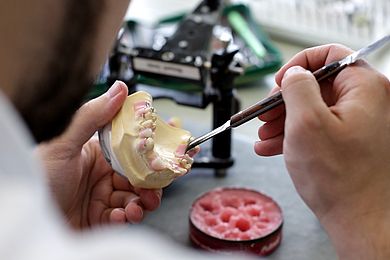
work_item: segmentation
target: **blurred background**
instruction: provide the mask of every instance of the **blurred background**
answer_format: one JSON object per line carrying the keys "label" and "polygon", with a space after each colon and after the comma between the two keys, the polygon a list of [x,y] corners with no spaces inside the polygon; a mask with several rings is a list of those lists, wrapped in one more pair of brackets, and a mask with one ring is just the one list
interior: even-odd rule
{"label": "blurred background", "polygon": [[[332,43],[340,43],[356,50],[385,35],[390,33],[390,1],[386,0],[261,0],[241,0],[239,1],[227,1],[232,4],[243,3],[249,6],[252,15],[261,28],[268,34],[273,44],[281,54],[282,63],[286,62],[294,55],[305,48],[318,45]],[[151,25],[164,18],[191,11],[201,1],[197,0],[132,0],[125,18]],[[270,73],[263,76],[256,81],[236,89],[242,103],[242,107],[246,107],[263,98],[274,85],[274,74]],[[178,110],[175,104],[168,100],[159,100],[159,111],[176,111],[179,117],[191,113],[191,117],[196,122],[210,121],[204,115],[211,112],[204,111],[182,106]],[[390,78],[390,56],[389,47],[371,55],[366,59],[376,68]],[[252,141],[257,139],[257,129],[259,123],[256,119],[235,129],[235,137],[253,142]]]}
{"label": "blurred background", "polygon": [[[390,2],[386,0],[275,0],[271,1],[263,0],[233,0],[228,3],[244,3],[249,5],[255,17],[265,29],[268,32],[273,36],[287,40],[301,43],[305,45],[315,45],[332,42],[339,42],[355,48],[361,47],[383,34],[389,33],[390,29]],[[184,2],[179,0],[151,1],[144,1],[134,0],[127,14],[128,18],[141,20],[149,22],[154,22],[159,18],[180,11],[189,10],[199,1],[189,0]]]}

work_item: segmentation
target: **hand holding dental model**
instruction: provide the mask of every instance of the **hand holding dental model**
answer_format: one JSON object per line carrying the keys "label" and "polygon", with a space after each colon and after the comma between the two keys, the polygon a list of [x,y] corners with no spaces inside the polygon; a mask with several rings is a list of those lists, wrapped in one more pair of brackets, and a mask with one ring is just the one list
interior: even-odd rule
{"label": "hand holding dental model", "polygon": [[152,105],[152,97],[146,92],[139,91],[128,96],[122,108],[113,120],[99,133],[102,146],[105,156],[115,170],[119,173],[127,177],[132,185],[136,187],[149,188],[161,188],[170,184],[174,179],[187,173],[191,168],[195,154],[200,150],[198,146],[186,152],[187,146],[192,137],[188,131],[175,127],[164,122],[157,114]]}
{"label": "hand holding dental model", "polygon": [[285,107],[279,107],[259,116],[266,123],[259,128],[258,134],[261,140],[255,144],[256,154],[269,156],[283,153],[287,168],[297,190],[303,199],[316,215],[327,232],[337,252],[340,259],[390,259],[390,209],[389,204],[390,188],[390,83],[388,78],[373,69],[362,60],[344,69],[334,79],[322,81],[320,85],[310,72],[350,54],[351,50],[335,45],[327,45],[306,50],[298,54],[277,73],[276,78],[277,87],[271,93],[275,93],[282,90]]}
{"label": "hand holding dental model", "polygon": [[117,81],[107,93],[83,105],[77,112],[67,130],[61,135],[38,146],[37,152],[46,171],[49,186],[53,196],[70,225],[76,229],[83,229],[111,223],[137,223],[142,220],[145,212],[155,210],[160,204],[162,193],[161,189],[143,189],[134,187],[127,179],[120,176],[109,166],[102,154],[99,142],[93,135],[100,128],[109,123],[122,106],[127,96],[127,87],[124,83]]}

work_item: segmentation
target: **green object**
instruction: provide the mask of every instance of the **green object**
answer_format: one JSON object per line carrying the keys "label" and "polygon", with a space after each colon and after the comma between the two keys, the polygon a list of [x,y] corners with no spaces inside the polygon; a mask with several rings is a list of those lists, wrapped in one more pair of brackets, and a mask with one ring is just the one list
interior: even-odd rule
{"label": "green object", "polygon": [[246,21],[239,12],[235,11],[230,11],[227,15],[228,20],[231,25],[237,34],[241,36],[246,43],[253,51],[259,58],[264,58],[266,55],[267,51],[261,42],[251,30],[251,29]]}

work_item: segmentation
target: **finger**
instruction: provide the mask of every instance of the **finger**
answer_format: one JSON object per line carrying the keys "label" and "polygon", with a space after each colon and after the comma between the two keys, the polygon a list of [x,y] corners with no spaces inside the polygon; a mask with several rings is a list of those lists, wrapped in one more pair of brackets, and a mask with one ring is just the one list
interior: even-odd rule
{"label": "finger", "polygon": [[303,120],[307,120],[303,123],[308,123],[308,120],[316,121],[321,119],[326,120],[330,113],[325,102],[323,101],[319,85],[312,73],[298,66],[296,66],[288,69],[284,75],[281,83],[283,96],[286,108],[286,124],[292,121],[292,125],[301,123]]}
{"label": "finger", "polygon": [[117,224],[125,223],[126,221],[126,217],[125,210],[122,208],[116,208],[112,210],[109,216],[109,221],[112,223],[119,223]]}
{"label": "finger", "polygon": [[255,153],[261,156],[272,156],[280,154],[284,153],[283,152],[283,143],[284,135],[282,134],[275,137],[263,141],[259,141],[255,143],[254,148]]}
{"label": "finger", "polygon": [[114,207],[122,208],[124,209],[125,217],[126,220],[131,223],[139,223],[143,218],[144,212],[143,214],[143,209],[141,205],[140,197],[132,192],[122,191],[114,191],[111,197],[111,206]]}
{"label": "finger", "polygon": [[136,202],[140,201],[140,197],[136,194],[132,192],[128,191],[115,191],[111,194],[110,201],[110,206],[114,208],[125,208],[127,204],[131,203],[132,202]]}
{"label": "finger", "polygon": [[130,191],[134,191],[134,190],[130,183],[129,184],[129,180],[125,177],[116,173],[114,173],[112,179],[113,177],[113,187],[115,190]]}
{"label": "finger", "polygon": [[71,124],[63,136],[64,139],[76,146],[81,146],[100,128],[112,120],[112,119],[122,106],[127,96],[127,86],[123,82],[117,81],[113,85],[106,93],[92,100],[85,104],[78,110],[73,119]]}
{"label": "finger", "polygon": [[264,114],[259,116],[259,119],[264,122],[267,122],[272,121],[284,115],[285,113],[285,106],[286,105],[282,104],[278,106],[265,113]]}
{"label": "finger", "polygon": [[158,208],[160,206],[161,202],[162,193],[162,189],[151,190],[149,189],[142,189],[136,188],[135,190],[139,196],[143,206],[146,210],[154,210]]}
{"label": "finger", "polygon": [[[278,118],[283,114],[285,113],[285,109],[284,105],[280,105],[263,114],[258,117],[260,120],[266,122],[274,120],[277,118]],[[279,86],[275,86],[271,91],[268,96],[268,97],[273,95],[281,90]]]}
{"label": "finger", "polygon": [[143,217],[143,210],[137,203],[131,202],[125,208],[125,213],[127,221],[131,223],[138,223],[142,221]]}
{"label": "finger", "polygon": [[339,60],[345,57],[353,52],[352,50],[344,46],[335,44],[328,45],[320,46],[307,49],[297,54],[286,64],[276,73],[275,80],[277,85],[281,86],[281,82],[284,74],[290,67],[296,66],[300,66],[304,68],[313,72],[321,67],[334,61]]}
{"label": "finger", "polygon": [[264,140],[272,138],[281,134],[284,132],[285,119],[285,115],[282,116],[278,118],[273,121],[268,122],[263,125],[259,128],[258,135],[261,140]]}

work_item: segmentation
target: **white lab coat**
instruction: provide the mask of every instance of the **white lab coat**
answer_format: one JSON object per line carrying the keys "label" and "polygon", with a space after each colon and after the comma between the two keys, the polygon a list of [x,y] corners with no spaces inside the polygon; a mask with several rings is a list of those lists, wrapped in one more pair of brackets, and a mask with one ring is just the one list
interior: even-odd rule
{"label": "white lab coat", "polygon": [[230,259],[242,259],[243,257],[220,255],[211,255],[187,249],[172,242],[167,238],[143,227],[129,228],[125,226],[113,228],[100,228],[93,231],[77,232],[71,231],[50,197],[41,167],[33,154],[34,145],[31,136],[15,111],[0,92],[0,259],[5,260],[19,259],[56,260],[71,260],[91,259],[122,260],[138,259],[142,260],[155,259]]}

